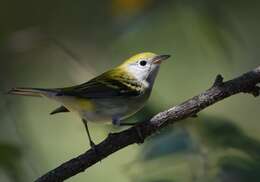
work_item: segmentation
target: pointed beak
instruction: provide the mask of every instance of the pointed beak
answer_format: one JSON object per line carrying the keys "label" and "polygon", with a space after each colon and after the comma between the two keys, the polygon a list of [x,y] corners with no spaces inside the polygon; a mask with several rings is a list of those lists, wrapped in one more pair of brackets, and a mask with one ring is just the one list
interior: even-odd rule
{"label": "pointed beak", "polygon": [[159,55],[153,58],[153,64],[159,64],[163,61],[169,58],[171,56],[169,55]]}

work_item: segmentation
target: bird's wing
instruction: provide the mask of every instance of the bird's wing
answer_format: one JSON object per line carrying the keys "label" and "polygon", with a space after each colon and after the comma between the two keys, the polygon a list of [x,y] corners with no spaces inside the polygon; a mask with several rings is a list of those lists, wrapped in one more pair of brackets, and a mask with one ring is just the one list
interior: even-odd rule
{"label": "bird's wing", "polygon": [[110,72],[103,73],[103,74],[87,82],[77,86],[60,89],[59,95],[73,96],[78,97],[87,98],[91,99],[92,98],[111,98],[116,97],[133,96],[137,96],[141,94],[142,92],[142,85],[137,83],[133,82],[133,80],[126,76],[122,77],[120,74],[110,75],[114,73],[110,71]]}

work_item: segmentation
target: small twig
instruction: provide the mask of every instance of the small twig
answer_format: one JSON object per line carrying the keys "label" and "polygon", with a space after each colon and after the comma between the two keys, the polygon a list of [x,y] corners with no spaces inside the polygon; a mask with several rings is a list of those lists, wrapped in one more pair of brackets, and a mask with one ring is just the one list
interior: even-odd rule
{"label": "small twig", "polygon": [[223,82],[223,78],[222,75],[218,74],[215,79],[214,84],[213,82],[213,87],[222,86]]}
{"label": "small twig", "polygon": [[94,150],[89,150],[79,156],[64,163],[55,169],[52,170],[36,180],[38,182],[56,182],[65,180],[85,170],[108,156],[131,144],[143,142],[144,139],[154,134],[159,130],[168,125],[195,115],[205,108],[213,104],[230,96],[240,93],[249,93],[255,96],[259,96],[259,88],[256,84],[260,83],[260,66],[253,70],[229,81],[223,82],[223,77],[220,75],[217,76],[213,85],[211,88],[192,98],[180,104],[165,111],[161,112],[156,115],[149,121],[142,122],[132,127],[121,132],[111,134],[102,142],[96,146],[98,154]]}

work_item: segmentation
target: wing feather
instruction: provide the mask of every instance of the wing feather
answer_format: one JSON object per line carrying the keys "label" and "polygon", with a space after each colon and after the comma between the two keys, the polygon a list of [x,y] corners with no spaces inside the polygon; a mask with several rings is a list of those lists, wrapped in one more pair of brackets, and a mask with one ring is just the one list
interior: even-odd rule
{"label": "wing feather", "polygon": [[[133,82],[129,76],[127,77],[122,77],[122,74],[116,74],[110,71],[110,72],[103,73],[103,74],[83,84],[72,87],[61,89],[58,95],[65,95],[79,97],[92,99],[90,98],[109,98],[114,97],[133,96],[137,96],[141,94],[141,85]],[[112,77],[111,74],[115,74]]]}

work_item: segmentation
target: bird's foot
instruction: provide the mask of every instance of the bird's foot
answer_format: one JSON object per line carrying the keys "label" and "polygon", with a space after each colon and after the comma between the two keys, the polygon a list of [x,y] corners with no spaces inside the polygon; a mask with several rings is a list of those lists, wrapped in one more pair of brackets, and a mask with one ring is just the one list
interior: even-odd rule
{"label": "bird's foot", "polygon": [[112,120],[112,124],[115,126],[120,126],[121,122],[118,118],[113,118]]}
{"label": "bird's foot", "polygon": [[137,124],[138,122],[131,123],[121,122],[123,121],[117,118],[113,118],[112,120],[112,124],[115,126],[119,127],[120,126],[133,126]]}
{"label": "bird's foot", "polygon": [[97,147],[95,143],[91,140],[89,143],[89,144],[91,148],[91,150],[92,150],[97,154],[98,154]]}

